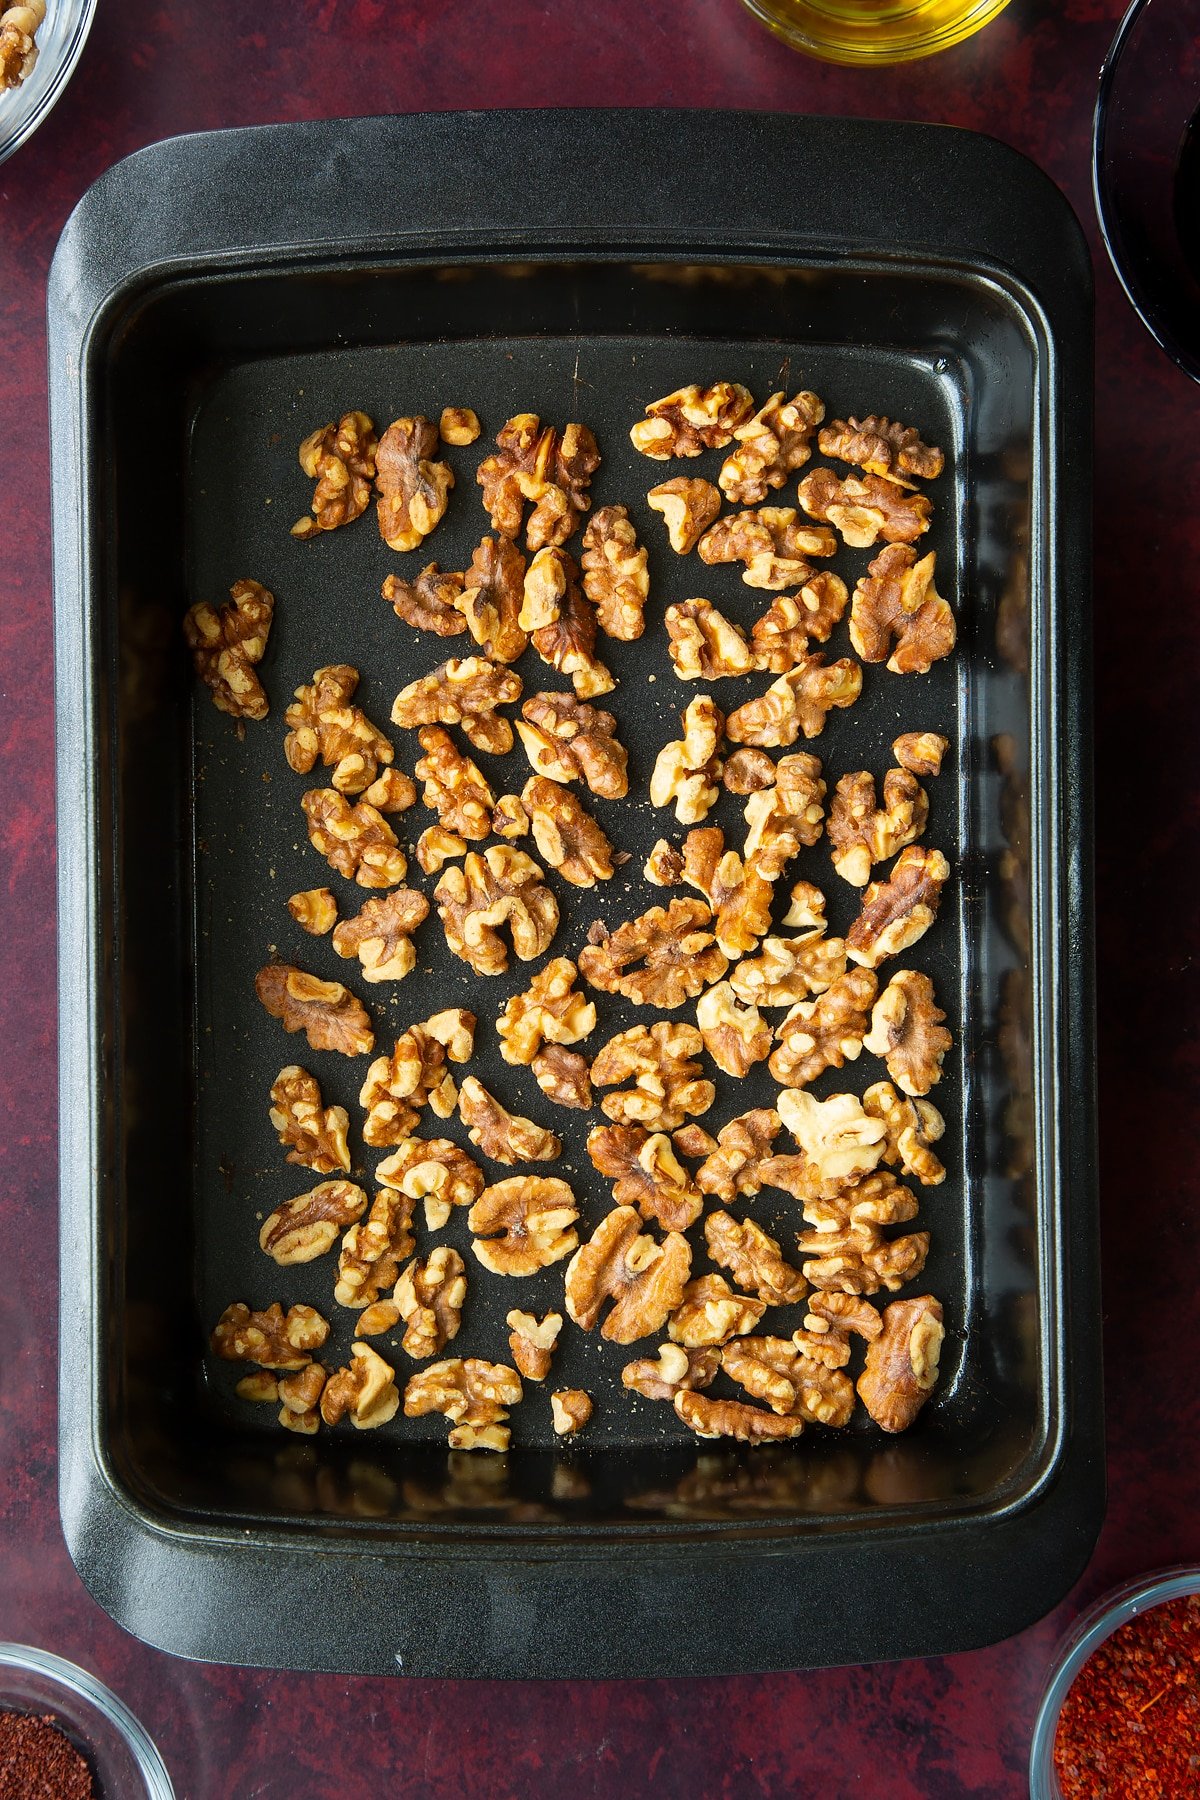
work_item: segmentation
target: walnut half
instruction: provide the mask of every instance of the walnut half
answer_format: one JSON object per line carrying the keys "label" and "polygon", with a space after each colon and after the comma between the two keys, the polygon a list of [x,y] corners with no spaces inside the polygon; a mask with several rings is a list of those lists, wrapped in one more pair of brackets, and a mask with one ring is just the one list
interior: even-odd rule
{"label": "walnut half", "polygon": [[572,1228],[579,1215],[572,1189],[561,1179],[519,1175],[485,1188],[468,1215],[468,1225],[473,1234],[472,1252],[484,1267],[501,1276],[529,1276],[569,1255],[578,1247],[578,1233]]}
{"label": "walnut half", "polygon": [[255,992],[267,1012],[279,1019],[288,1033],[303,1030],[313,1050],[333,1050],[352,1057],[372,1050],[375,1038],[366,1011],[354,995],[339,982],[325,982],[290,964],[268,964],[255,977]]}
{"label": "walnut half", "polygon": [[866,1365],[857,1385],[858,1392],[873,1420],[890,1434],[908,1429],[930,1396],[938,1378],[940,1353],[944,1335],[942,1306],[932,1295],[892,1302],[884,1309],[882,1333],[868,1346]]}
{"label": "walnut half", "polygon": [[680,1300],[690,1272],[691,1250],[684,1236],[671,1231],[660,1245],[640,1231],[640,1217],[633,1207],[617,1207],[605,1217],[589,1241],[577,1251],[566,1271],[565,1296],[568,1313],[585,1331],[594,1329],[608,1301],[614,1302],[601,1327],[603,1337],[624,1345],[661,1328]]}
{"label": "walnut half", "polygon": [[561,1154],[562,1142],[556,1134],[519,1115],[510,1114],[476,1077],[468,1076],[462,1084],[459,1096],[459,1112],[471,1140],[492,1160],[508,1164],[554,1160]]}
{"label": "walnut half", "polygon": [[510,931],[514,953],[523,961],[533,960],[547,950],[560,922],[557,901],[545,883],[542,870],[528,855],[508,844],[491,846],[482,854],[468,853],[461,866],[453,865],[441,875],[434,893],[449,948],[482,976],[499,975],[508,965],[508,950],[499,932],[503,926]]}
{"label": "walnut half", "polygon": [[695,1026],[660,1020],[651,1027],[639,1026],[614,1035],[594,1059],[590,1078],[596,1087],[615,1087],[628,1081],[632,1084],[604,1097],[601,1110],[617,1124],[641,1124],[652,1130],[671,1131],[682,1125],[686,1116],[702,1114],[712,1105],[716,1090],[711,1082],[700,1078],[703,1041]]}
{"label": "walnut half", "polygon": [[215,707],[238,720],[266,718],[270,705],[255,668],[265,653],[273,616],[274,596],[257,581],[242,579],[230,588],[231,602],[216,609],[203,601],[188,609],[182,628],[199,678],[210,688]]}

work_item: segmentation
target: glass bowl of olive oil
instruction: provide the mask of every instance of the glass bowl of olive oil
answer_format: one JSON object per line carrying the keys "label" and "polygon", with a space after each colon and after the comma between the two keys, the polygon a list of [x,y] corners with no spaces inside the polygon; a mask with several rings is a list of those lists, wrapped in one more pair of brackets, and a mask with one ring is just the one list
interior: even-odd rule
{"label": "glass bowl of olive oil", "polygon": [[879,66],[920,58],[953,46],[985,26],[1001,12],[1009,0],[743,0],[752,13],[791,46],[823,60],[850,65]]}

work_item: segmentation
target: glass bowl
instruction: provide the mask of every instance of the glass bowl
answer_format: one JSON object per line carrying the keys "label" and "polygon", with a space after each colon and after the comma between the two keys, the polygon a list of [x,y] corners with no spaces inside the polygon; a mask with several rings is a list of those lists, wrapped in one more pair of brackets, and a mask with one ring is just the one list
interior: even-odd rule
{"label": "glass bowl", "polygon": [[1141,1577],[1109,1592],[1085,1611],[1074,1623],[1055,1656],[1036,1718],[1031,1746],[1029,1791],[1032,1800],[1063,1800],[1053,1761],[1054,1745],[1062,1704],[1085,1662],[1104,1641],[1130,1619],[1162,1603],[1200,1591],[1200,1566],[1180,1565]]}
{"label": "glass bowl", "polygon": [[1142,321],[1161,346],[1193,379],[1200,379],[1200,110],[1200,0],[1134,0],[1121,22],[1101,73],[1093,130],[1093,188],[1100,229],[1115,272]]}
{"label": "glass bowl", "polygon": [[88,1761],[101,1800],[174,1800],[174,1789],[158,1751],[146,1731],[122,1701],[89,1672],[50,1653],[26,1645],[0,1644],[0,1709],[50,1716]]}
{"label": "glass bowl", "polygon": [[[93,21],[97,0],[49,0],[46,17],[37,35],[38,59],[31,73],[19,87],[0,93],[0,164],[32,134],[51,111],[70,78],[82,52]],[[0,12],[9,1],[0,0]]]}
{"label": "glass bowl", "polygon": [[826,61],[861,67],[882,67],[927,56],[963,41],[998,16],[1009,0],[742,0],[751,14],[792,47]]}

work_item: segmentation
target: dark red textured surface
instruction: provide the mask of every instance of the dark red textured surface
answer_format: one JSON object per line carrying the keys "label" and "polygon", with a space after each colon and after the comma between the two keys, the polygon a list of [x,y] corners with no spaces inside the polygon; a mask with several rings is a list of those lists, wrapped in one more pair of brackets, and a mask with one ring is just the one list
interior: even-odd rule
{"label": "dark red textured surface", "polygon": [[1193,425],[1200,393],[1145,337],[1098,250],[1097,554],[1098,908],[1110,1510],[1097,1555],[1069,1603],[1045,1623],[994,1649],[932,1662],[722,1682],[495,1686],[277,1675],[180,1664],[137,1644],[112,1625],[79,1585],[60,1538],[55,1497],[55,1160],[53,807],[49,504],[43,313],[46,271],[60,227],[83,188],[115,158],[171,132],[262,121],[434,108],[585,104],[725,106],[918,118],[984,129],[1032,156],[1064,187],[1096,243],[1089,188],[1089,128],[1096,73],[1124,0],[1018,0],[974,42],[924,63],[874,75],[832,70],[789,53],[726,0],[205,0],[105,0],[74,82],[52,118],[0,172],[0,1167],[0,1234],[6,1278],[0,1293],[0,1636],[33,1641],[84,1663],[118,1688],[158,1739],[181,1795],[358,1800],[360,1796],[690,1796],[885,1795],[894,1800],[1021,1795],[1033,1712],[1055,1637],[1081,1603],[1132,1572],[1200,1555],[1200,1339],[1192,1324],[1200,1232],[1193,1127],[1197,1090],[1195,916],[1197,797],[1193,688],[1200,673],[1200,451]]}

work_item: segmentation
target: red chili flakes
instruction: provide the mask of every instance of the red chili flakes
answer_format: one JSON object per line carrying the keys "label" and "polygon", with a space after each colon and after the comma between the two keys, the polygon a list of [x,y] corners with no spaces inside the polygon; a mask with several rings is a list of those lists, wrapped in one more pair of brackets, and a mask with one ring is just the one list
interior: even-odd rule
{"label": "red chili flakes", "polygon": [[1179,1800],[1200,1794],[1200,1594],[1173,1599],[1127,1621],[1095,1651],[1081,1669],[1062,1707],[1054,1745],[1054,1767],[1065,1800]]}
{"label": "red chili flakes", "polygon": [[38,1717],[0,1710],[0,1800],[96,1800],[96,1789],[87,1762],[49,1716]]}

